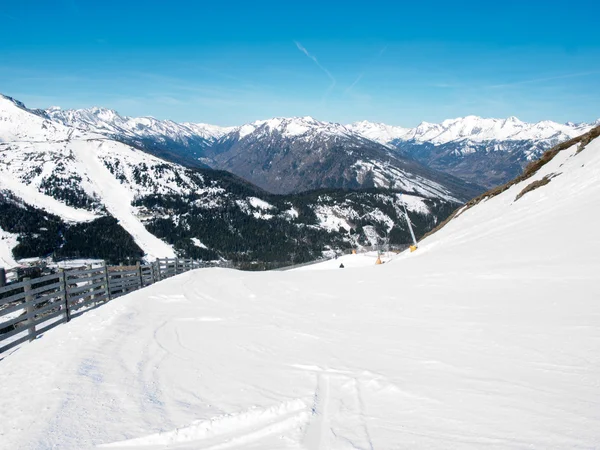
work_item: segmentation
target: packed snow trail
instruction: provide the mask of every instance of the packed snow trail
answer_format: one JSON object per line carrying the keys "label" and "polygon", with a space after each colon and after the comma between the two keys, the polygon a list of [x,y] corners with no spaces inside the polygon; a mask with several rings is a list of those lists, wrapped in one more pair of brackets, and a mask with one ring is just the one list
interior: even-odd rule
{"label": "packed snow trail", "polygon": [[[98,141],[75,141],[71,144],[71,148],[74,152],[78,161],[85,167],[85,173],[93,173],[92,183],[96,192],[99,192],[109,212],[118,220],[120,225],[128,232],[147,255],[148,259],[165,258],[172,258],[176,256],[172,247],[149,232],[135,215],[132,203],[134,199],[133,193],[119,182],[102,163],[97,156],[103,146],[113,146],[122,147],[120,151],[135,152],[130,148],[118,142],[99,140]],[[90,146],[95,142],[97,147],[92,150]]]}
{"label": "packed snow trail", "polygon": [[[327,262],[329,270],[247,273],[216,268],[192,271],[127,295],[57,328],[0,361],[0,440],[7,449],[84,448],[264,449],[517,448],[600,448],[600,232],[600,140],[595,140],[585,151],[566,150],[534,177],[464,212],[439,232],[422,242],[416,253],[406,253],[381,266],[338,268]],[[547,173],[559,174],[551,182],[513,201],[525,186]],[[356,254],[345,258],[369,258]]]}

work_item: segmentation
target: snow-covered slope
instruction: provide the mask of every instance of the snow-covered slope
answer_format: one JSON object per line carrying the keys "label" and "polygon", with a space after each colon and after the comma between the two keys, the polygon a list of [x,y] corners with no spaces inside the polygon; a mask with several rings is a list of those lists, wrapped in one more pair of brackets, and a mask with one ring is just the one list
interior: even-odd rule
{"label": "snow-covered slope", "polygon": [[198,161],[203,155],[204,149],[226,133],[230,132],[232,128],[199,123],[177,123],[170,120],[160,120],[150,117],[133,118],[119,115],[116,111],[104,108],[94,108],[75,110],[63,110],[58,107],[52,107],[40,113],[55,121],[76,129],[97,133],[142,149],[156,156],[193,167],[202,166]]}
{"label": "snow-covered slope", "polygon": [[187,178],[182,167],[164,161],[124,144],[106,138],[99,134],[88,133],[53,122],[28,110],[22,104],[0,95],[0,154],[0,189],[10,192],[26,203],[42,209],[69,221],[78,222],[92,220],[107,211],[131,234],[150,259],[158,257],[175,257],[172,247],[149,233],[141,222],[137,209],[131,205],[136,197],[150,194],[185,193],[198,193],[203,186],[199,186],[198,180]]}
{"label": "snow-covered slope", "polygon": [[81,137],[83,133],[79,131],[48,119],[41,115],[34,114],[29,110],[20,102],[12,98],[4,96],[0,94],[0,143],[5,142],[37,142],[50,140],[53,141],[63,141],[68,139]]}
{"label": "snow-covered slope", "polygon": [[[534,176],[463,212],[438,232],[422,241],[419,249],[383,265],[340,269],[329,263],[331,270],[248,273],[217,269],[190,272],[128,295],[55,329],[0,362],[0,434],[7,448],[162,448],[300,449],[393,448],[598,448],[600,444],[600,387],[597,375],[600,371],[600,285],[597,278],[600,271],[600,139],[595,140],[579,153],[576,145],[563,150]],[[551,181],[515,200],[525,187],[551,173]]]}

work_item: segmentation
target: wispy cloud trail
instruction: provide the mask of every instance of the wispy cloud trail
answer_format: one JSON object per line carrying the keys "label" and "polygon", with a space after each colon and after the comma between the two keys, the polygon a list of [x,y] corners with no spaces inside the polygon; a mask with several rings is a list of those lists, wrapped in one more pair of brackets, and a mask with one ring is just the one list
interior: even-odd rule
{"label": "wispy cloud trail", "polygon": [[[351,92],[354,87],[359,83],[364,76],[365,74],[365,70],[363,70],[358,76],[352,84],[344,91],[344,95],[345,95]],[[386,45],[371,59],[367,65],[368,69],[377,59],[381,57],[386,50],[387,49],[387,45]]]}
{"label": "wispy cloud trail", "polygon": [[584,72],[568,74],[557,76],[548,77],[517,81],[494,85],[488,86],[490,88],[499,88],[529,84],[558,80],[570,78],[574,78],[587,76],[600,74],[600,71],[591,71],[589,72]]}
{"label": "wispy cloud trail", "polygon": [[363,78],[364,74],[364,72],[361,72],[355,80],[344,92],[344,94],[346,94],[350,92],[359,81]]}
{"label": "wispy cloud trail", "polygon": [[331,81],[331,85],[328,89],[328,92],[332,90],[335,86],[337,82],[334,76],[323,66],[319,62],[316,57],[309,53],[306,48],[302,46],[302,44],[297,41],[293,41],[299,50],[303,53],[309,58],[314,61],[317,66],[328,76]]}

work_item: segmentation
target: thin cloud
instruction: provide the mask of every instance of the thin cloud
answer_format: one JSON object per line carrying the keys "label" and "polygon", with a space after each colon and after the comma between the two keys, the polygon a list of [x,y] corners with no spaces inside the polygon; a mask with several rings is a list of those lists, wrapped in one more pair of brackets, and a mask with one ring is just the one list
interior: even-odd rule
{"label": "thin cloud", "polygon": [[297,41],[294,41],[294,42],[299,50],[303,53],[309,58],[314,61],[317,66],[328,76],[332,83],[328,89],[328,92],[332,90],[335,86],[337,82],[335,78],[325,67],[320,64],[316,57],[310,54],[302,44]]}
{"label": "thin cloud", "polygon": [[360,73],[353,83],[343,92],[346,94],[348,94],[354,87],[363,77],[364,76],[364,72]]}
{"label": "thin cloud", "polygon": [[592,71],[590,72],[586,72],[567,74],[559,76],[555,76],[549,77],[524,80],[488,86],[490,88],[499,88],[515,86],[529,84],[551,81],[564,79],[581,77],[600,74],[600,71]]}
{"label": "thin cloud", "polygon": [[[365,72],[365,70],[363,70],[349,87],[344,91],[344,95],[345,95],[351,92],[354,87],[359,83],[364,76]],[[380,58],[387,49],[387,45],[386,45],[371,59],[367,65],[367,67],[371,66],[376,60]]]}

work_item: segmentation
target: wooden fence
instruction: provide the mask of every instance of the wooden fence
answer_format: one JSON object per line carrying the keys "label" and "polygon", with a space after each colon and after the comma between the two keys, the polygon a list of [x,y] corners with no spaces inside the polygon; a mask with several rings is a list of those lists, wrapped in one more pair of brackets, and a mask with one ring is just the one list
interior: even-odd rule
{"label": "wooden fence", "polygon": [[105,265],[69,270],[61,270],[57,273],[7,284],[4,271],[0,269],[0,354],[25,342],[34,340],[38,336],[62,323],[66,323],[72,318],[125,294],[181,273],[204,266],[200,262],[189,259],[159,259],[151,264],[126,267]]}

